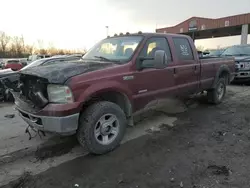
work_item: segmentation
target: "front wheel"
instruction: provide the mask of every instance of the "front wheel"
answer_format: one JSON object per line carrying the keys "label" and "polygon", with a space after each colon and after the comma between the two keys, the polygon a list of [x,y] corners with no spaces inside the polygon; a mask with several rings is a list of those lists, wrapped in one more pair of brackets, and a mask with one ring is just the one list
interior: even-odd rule
{"label": "front wheel", "polygon": [[222,102],[225,96],[226,92],[226,79],[224,78],[220,78],[217,83],[215,87],[215,88],[212,89],[207,92],[208,101],[213,104],[218,104]]}
{"label": "front wheel", "polygon": [[95,103],[89,107],[81,114],[79,127],[77,132],[77,136],[79,143],[83,146],[87,146],[90,152],[96,154],[103,154],[113,150],[118,147],[125,133],[127,123],[125,115],[123,111],[119,106],[114,103],[105,101]]}

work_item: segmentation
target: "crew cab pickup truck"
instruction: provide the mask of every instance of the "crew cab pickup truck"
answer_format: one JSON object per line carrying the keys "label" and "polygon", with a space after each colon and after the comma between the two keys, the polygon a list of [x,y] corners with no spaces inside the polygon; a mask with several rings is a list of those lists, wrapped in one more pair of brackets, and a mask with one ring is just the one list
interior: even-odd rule
{"label": "crew cab pickup truck", "polygon": [[243,45],[235,45],[227,48],[221,55],[221,57],[228,57],[230,56],[235,58],[235,66],[236,68],[235,73],[236,71],[235,76],[233,82],[249,82],[250,80],[250,44],[245,44]]}
{"label": "crew cab pickup truck", "polygon": [[35,67],[21,71],[19,88],[13,91],[16,107],[24,121],[34,128],[44,131],[57,133],[63,135],[76,135],[80,144],[87,146],[90,152],[97,154],[103,154],[116,148],[124,136],[127,125],[133,125],[133,113],[142,109],[154,100],[171,97],[179,97],[188,96],[203,91],[207,91],[208,101],[214,104],[219,104],[224,98],[226,91],[226,86],[233,78],[235,69],[234,58],[230,57],[220,58],[208,58],[200,59],[198,55],[192,39],[188,36],[172,34],[147,33],[127,34],[107,38],[99,42],[83,56],[82,60],[73,62],[65,62],[58,64],[39,67]]}

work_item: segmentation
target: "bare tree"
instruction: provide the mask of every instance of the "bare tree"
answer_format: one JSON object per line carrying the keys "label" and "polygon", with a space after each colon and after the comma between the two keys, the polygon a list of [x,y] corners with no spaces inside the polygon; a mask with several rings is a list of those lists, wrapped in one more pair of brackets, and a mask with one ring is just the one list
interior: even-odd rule
{"label": "bare tree", "polygon": [[43,40],[39,39],[38,41],[37,39],[38,49],[44,49],[44,44]]}
{"label": "bare tree", "polygon": [[48,46],[48,51],[47,49],[48,54],[52,55],[56,55],[58,53],[58,49],[56,48],[52,42],[50,42]]}
{"label": "bare tree", "polygon": [[34,45],[26,45],[25,48],[25,52],[29,54],[33,54],[35,50]]}
{"label": "bare tree", "polygon": [[11,39],[10,35],[9,37],[5,32],[0,32],[0,45],[1,49],[0,50],[3,52],[1,53],[6,53],[7,51],[7,47]]}
{"label": "bare tree", "polygon": [[[30,54],[37,53],[41,54],[45,54],[49,53],[51,55],[64,54],[83,53],[83,54],[87,51],[84,49],[74,49],[68,50],[70,49],[64,49],[56,48],[52,42],[50,42],[48,48],[45,48],[43,40],[37,40],[37,42],[31,45],[29,44],[25,44],[25,41],[23,36],[16,36],[12,37],[8,35],[4,32],[0,32],[0,53],[1,57],[7,57],[11,58],[16,57],[26,57]],[[34,46],[38,46],[37,48]]]}
{"label": "bare tree", "polygon": [[13,36],[12,42],[14,46],[16,56],[21,57],[24,51],[24,42],[23,37],[21,37],[15,36],[14,38]]}
{"label": "bare tree", "polygon": [[39,54],[47,54],[47,50],[45,49],[40,49],[38,50]]}

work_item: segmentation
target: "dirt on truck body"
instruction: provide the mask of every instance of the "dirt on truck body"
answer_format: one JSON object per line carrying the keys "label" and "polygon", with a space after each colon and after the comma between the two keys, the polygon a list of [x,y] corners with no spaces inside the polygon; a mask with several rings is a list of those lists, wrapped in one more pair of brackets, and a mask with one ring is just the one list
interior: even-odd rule
{"label": "dirt on truck body", "polygon": [[233,79],[235,70],[234,58],[199,58],[193,42],[191,38],[184,35],[145,33],[139,33],[107,38],[99,42],[85,55],[81,61],[69,62],[64,62],[60,64],[32,68],[21,71],[19,90],[14,92],[15,102],[17,108],[22,118],[31,126],[40,130],[57,133],[64,135],[69,135],[76,134],[78,140],[82,145],[86,145],[91,153],[102,154],[108,152],[114,149],[118,146],[124,135],[127,125],[133,125],[133,113],[142,109],[154,100],[171,97],[185,97],[203,91],[207,91],[207,96],[209,101],[214,104],[219,104],[224,98],[226,91],[226,85]]}

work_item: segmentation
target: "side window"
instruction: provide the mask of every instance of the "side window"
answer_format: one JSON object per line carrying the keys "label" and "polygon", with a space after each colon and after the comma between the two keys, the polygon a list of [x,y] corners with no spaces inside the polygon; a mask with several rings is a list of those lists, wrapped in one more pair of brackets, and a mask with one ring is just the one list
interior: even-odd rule
{"label": "side window", "polygon": [[170,61],[172,61],[172,57],[169,45],[166,38],[160,37],[155,37],[148,39],[148,40],[145,45],[143,49],[140,54],[140,56],[145,57],[154,57],[156,51],[159,50],[163,50],[165,51],[167,55],[167,59]]}
{"label": "side window", "polygon": [[194,58],[193,54],[192,49],[188,40],[189,39],[178,37],[179,38],[175,37],[174,37],[173,40],[174,44],[178,59],[181,60],[194,60]]}

